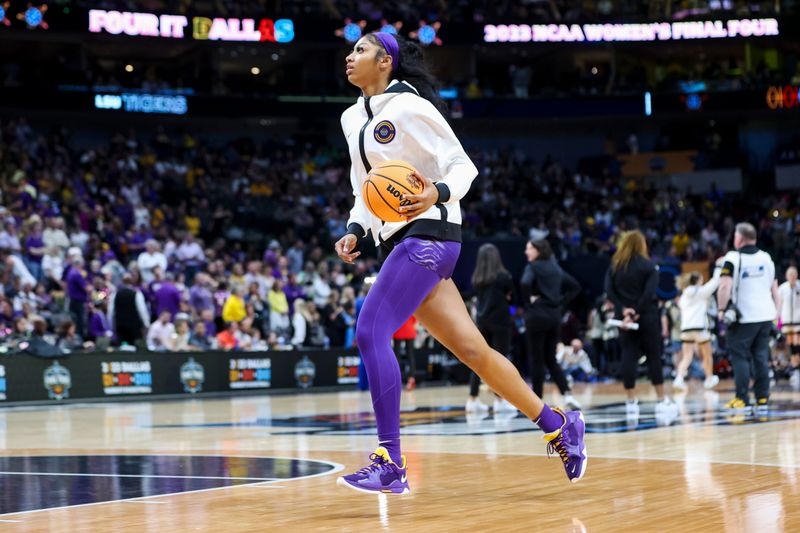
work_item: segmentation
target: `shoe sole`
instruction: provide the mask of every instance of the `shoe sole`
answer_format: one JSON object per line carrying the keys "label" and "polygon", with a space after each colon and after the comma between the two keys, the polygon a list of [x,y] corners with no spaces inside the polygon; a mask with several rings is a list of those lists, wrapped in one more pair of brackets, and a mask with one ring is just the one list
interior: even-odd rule
{"label": "shoe sole", "polygon": [[[571,483],[577,483],[585,474],[588,463],[588,456],[586,452],[585,440],[581,449],[581,454],[583,455],[584,459],[581,465],[581,469],[579,474],[576,478],[570,479]],[[585,420],[582,412],[579,412],[579,418],[584,425],[584,433],[583,438],[585,439]]]}
{"label": "shoe sole", "polygon": [[338,477],[336,482],[338,486],[345,487],[357,492],[376,495],[405,495],[410,494],[410,488],[406,487],[403,491],[399,493],[395,492],[387,492],[370,490],[359,488],[345,481],[342,477]]}

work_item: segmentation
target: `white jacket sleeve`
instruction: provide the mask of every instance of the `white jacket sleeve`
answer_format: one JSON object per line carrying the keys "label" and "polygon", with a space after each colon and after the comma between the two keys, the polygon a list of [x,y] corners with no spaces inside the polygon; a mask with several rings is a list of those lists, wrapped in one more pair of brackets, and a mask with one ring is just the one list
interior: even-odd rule
{"label": "white jacket sleeve", "polygon": [[450,126],[434,105],[424,98],[415,98],[413,106],[409,106],[407,110],[408,115],[403,122],[404,128],[410,138],[418,140],[419,148],[435,159],[439,172],[439,176],[425,176],[435,183],[440,194],[440,203],[448,203],[457,202],[467,194],[473,181],[478,174],[478,170],[470,159]]}
{"label": "white jacket sleeve", "polygon": [[719,285],[720,279],[719,275],[713,275],[712,278],[698,289],[698,295],[699,295],[706,299],[711,297],[711,296],[717,289]]}
{"label": "white jacket sleeve", "polygon": [[[361,194],[361,181],[357,175],[355,167],[351,163],[350,174],[351,187],[354,197],[354,204],[351,210],[347,223],[347,229],[348,233],[352,232],[360,239],[366,236],[370,230],[370,213]],[[343,114],[341,121],[343,132],[346,139],[348,132],[345,123],[345,114]],[[358,228],[354,227],[356,224]]]}
{"label": "white jacket sleeve", "polygon": [[[354,233],[360,239],[366,236],[370,230],[370,214],[361,193],[361,188],[359,179],[355,174],[355,169],[351,164],[350,179],[354,197],[354,204],[351,210],[347,223],[347,231]],[[361,229],[359,230],[354,225],[356,225]]]}

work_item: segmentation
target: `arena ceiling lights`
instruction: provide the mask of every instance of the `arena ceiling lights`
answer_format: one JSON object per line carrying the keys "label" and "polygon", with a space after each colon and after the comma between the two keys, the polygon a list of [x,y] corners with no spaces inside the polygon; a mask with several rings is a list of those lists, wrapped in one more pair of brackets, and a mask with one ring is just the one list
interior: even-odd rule
{"label": "arena ceiling lights", "polygon": [[291,19],[281,19],[273,20],[265,17],[257,22],[253,19],[225,18],[212,18],[196,16],[190,18],[183,15],[155,14],[151,13],[110,11],[95,9],[89,11],[89,32],[94,33],[104,33],[137,37],[151,37],[177,39],[187,38],[187,28],[191,29],[191,39],[202,40],[237,42],[268,42],[287,43],[292,41],[295,35],[294,24]]}
{"label": "arena ceiling lights", "polygon": [[[367,24],[366,20],[354,21],[348,18],[344,20],[344,26],[335,30],[334,34],[350,43],[355,43],[366,33],[373,31],[377,31],[399,35],[404,23],[400,21],[394,23],[390,23],[385,20],[382,20],[379,27],[373,30],[365,31]],[[430,24],[425,21],[420,21],[417,29],[409,32],[407,37],[418,40],[420,44],[425,46],[434,45],[441,46],[443,43],[439,36],[439,32],[441,27],[441,23],[437,21]]]}

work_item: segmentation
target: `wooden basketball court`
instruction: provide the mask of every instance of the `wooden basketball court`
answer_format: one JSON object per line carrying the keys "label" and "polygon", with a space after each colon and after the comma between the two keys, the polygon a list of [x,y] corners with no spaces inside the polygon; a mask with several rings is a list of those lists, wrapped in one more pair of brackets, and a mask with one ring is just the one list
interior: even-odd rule
{"label": "wooden basketball court", "polygon": [[524,418],[465,418],[463,408],[467,387],[424,388],[403,396],[403,430],[412,494],[405,496],[372,496],[336,487],[335,477],[364,466],[376,442],[368,393],[253,396],[168,402],[82,404],[0,410],[0,464],[0,530],[14,533],[39,531],[90,532],[441,531],[694,531],[763,532],[800,530],[800,393],[780,388],[772,397],[774,407],[767,416],[725,415],[718,409],[731,395],[732,383],[721,383],[718,394],[706,392],[697,384],[676,398],[681,408],[677,420],[655,420],[649,386],[642,386],[642,412],[639,420],[626,420],[620,385],[592,385],[575,388],[586,414],[589,463],[586,477],[575,486],[568,483],[558,458],[547,458],[541,432]]}

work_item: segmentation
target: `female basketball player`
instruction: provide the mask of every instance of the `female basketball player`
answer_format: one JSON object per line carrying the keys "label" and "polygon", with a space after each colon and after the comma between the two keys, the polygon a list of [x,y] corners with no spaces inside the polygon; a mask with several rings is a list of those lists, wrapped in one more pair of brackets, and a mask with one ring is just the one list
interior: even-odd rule
{"label": "female basketball player", "polygon": [[[620,329],[620,341],[622,352],[621,368],[624,387],[628,398],[626,405],[626,415],[634,419],[639,419],[639,406],[635,394],[639,358],[644,353],[647,359],[650,378],[657,394],[656,415],[670,416],[677,414],[677,406],[664,393],[661,355],[662,345],[662,336],[656,292],[658,281],[658,273],[656,265],[649,259],[644,235],[638,230],[625,233],[613,257],[605,282],[606,293],[615,306],[618,315],[624,318],[624,324]],[[638,329],[633,328],[633,323],[638,324]]]}
{"label": "female basketball player", "polygon": [[798,284],[798,269],[793,266],[787,269],[785,276],[786,280],[779,288],[780,301],[778,305],[780,321],[782,325],[781,332],[785,337],[790,350],[790,359],[791,369],[790,384],[796,387],[800,385],[800,284]]}
{"label": "female basketball player", "polygon": [[[507,355],[510,351],[513,329],[513,323],[509,310],[510,298],[513,291],[513,279],[503,264],[498,248],[494,244],[486,243],[479,248],[475,268],[472,277],[472,283],[477,295],[477,310],[476,323],[481,334],[492,348],[503,355]],[[478,399],[480,379],[475,372],[471,371],[469,397],[466,403],[467,414],[487,412],[489,408]],[[493,406],[495,415],[502,412],[516,413],[516,407],[496,395]]]}
{"label": "female basketball player", "polygon": [[[460,250],[461,228],[460,199],[467,193],[477,171],[443,116],[444,107],[434,87],[435,81],[425,67],[421,49],[413,43],[387,33],[374,33],[361,37],[345,60],[348,81],[361,89],[362,97],[342,114],[342,125],[351,156],[351,183],[355,200],[348,222],[348,233],[335,244],[336,253],[349,264],[359,255],[359,240],[371,232],[375,241],[391,251],[365,301],[357,325],[357,342],[366,366],[378,430],[379,446],[370,457],[372,464],[338,480],[338,484],[368,493],[409,493],[406,462],[400,451],[400,404],[401,382],[399,366],[391,348],[391,336],[412,313],[434,337],[479,375],[492,389],[512,403],[543,429],[549,449],[560,454],[570,481],[578,481],[585,472],[584,422],[580,413],[551,409],[528,388],[511,362],[488,345],[472,321],[451,276]],[[405,160],[419,170],[414,176],[425,184],[422,194],[405,196],[411,203],[403,207],[407,219],[403,222],[383,224],[369,212],[360,193],[362,180],[373,166],[384,160]]]}
{"label": "female basketball player", "polygon": [[679,301],[681,324],[682,358],[677,368],[673,386],[677,388],[686,388],[684,377],[692,361],[696,347],[701,357],[705,378],[704,386],[709,390],[719,383],[719,378],[713,374],[713,358],[711,346],[711,337],[708,317],[709,301],[719,284],[719,276],[715,275],[707,283],[703,284],[703,275],[698,272],[692,272],[679,280],[682,291]]}

